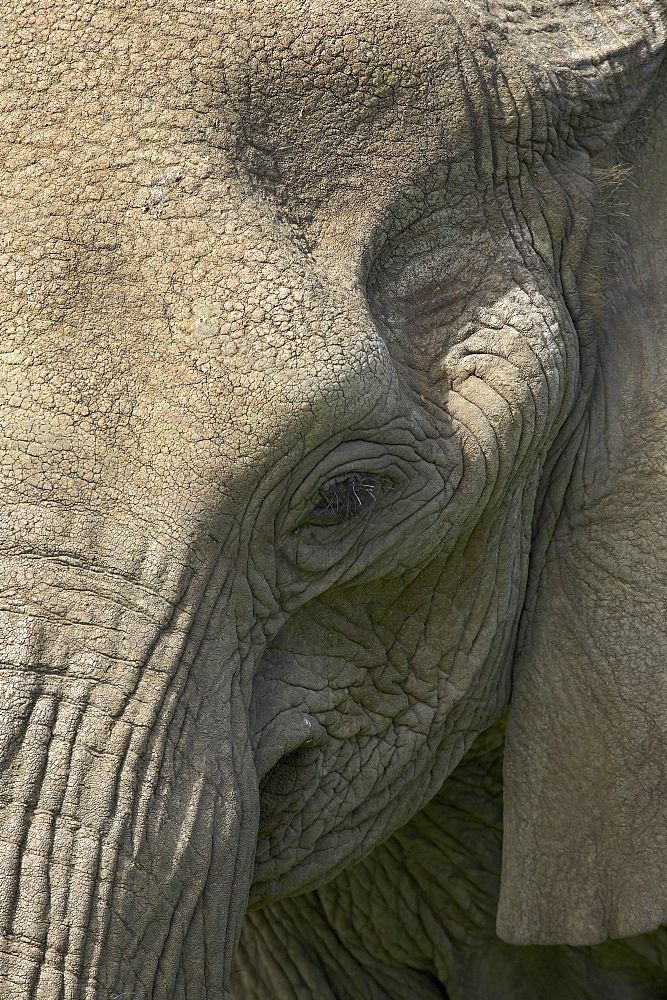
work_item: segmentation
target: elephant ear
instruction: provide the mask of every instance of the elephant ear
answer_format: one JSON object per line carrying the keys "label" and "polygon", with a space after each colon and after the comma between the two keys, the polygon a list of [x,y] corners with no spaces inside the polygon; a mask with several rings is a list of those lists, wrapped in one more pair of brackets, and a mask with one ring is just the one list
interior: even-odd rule
{"label": "elephant ear", "polygon": [[[602,157],[619,188],[599,205],[589,249],[588,290],[581,294],[591,316],[596,356],[589,397],[560,435],[537,517],[526,605],[517,650],[505,758],[505,808],[502,882],[497,921],[498,935],[510,943],[567,943],[579,945],[650,931],[667,920],[667,167],[667,73],[661,68],[635,117]],[[582,101],[588,79],[593,79],[586,115],[586,136],[592,140],[596,93],[594,63],[602,69],[609,101],[615,71],[621,110],[640,100],[627,96],[655,58],[658,16],[665,8],[611,4],[605,18],[607,26],[618,13],[620,24],[613,45],[581,68]],[[602,135],[613,120],[607,101],[600,113]],[[567,72],[571,83],[580,69],[576,64]]]}
{"label": "elephant ear", "polygon": [[536,84],[544,98],[543,108],[530,108],[535,114],[532,126],[538,125],[541,114],[550,130],[545,145],[547,152],[555,145],[552,140],[555,134],[568,145],[586,149],[591,155],[602,151],[639,105],[663,58],[667,17],[667,0],[628,2],[624,0],[533,0],[519,6],[505,0],[497,0],[503,9],[500,20],[505,22],[503,32],[512,51],[514,64],[524,69],[530,91]]}

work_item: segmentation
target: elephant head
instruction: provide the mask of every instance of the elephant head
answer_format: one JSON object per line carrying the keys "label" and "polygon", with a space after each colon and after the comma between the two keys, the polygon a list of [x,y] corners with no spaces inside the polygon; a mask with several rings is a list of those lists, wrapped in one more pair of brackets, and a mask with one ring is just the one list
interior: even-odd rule
{"label": "elephant head", "polygon": [[425,805],[477,736],[506,708],[515,664],[506,777],[508,812],[499,929],[509,941],[584,941],[649,929],[665,918],[664,694],[662,400],[656,264],[648,249],[642,275],[616,276],[598,193],[596,160],[641,105],[660,65],[665,16],[663,3],[370,3],[120,2],[3,7],[6,97],[1,191],[8,212],[3,260],[2,659],[0,914],[2,998],[228,997],[230,966],[245,909],[319,886],[373,849]]}

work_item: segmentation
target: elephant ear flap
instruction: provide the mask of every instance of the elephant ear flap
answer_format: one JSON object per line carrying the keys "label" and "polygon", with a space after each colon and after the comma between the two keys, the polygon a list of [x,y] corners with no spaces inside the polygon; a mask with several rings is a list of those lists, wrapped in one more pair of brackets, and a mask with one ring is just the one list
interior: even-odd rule
{"label": "elephant ear flap", "polygon": [[500,937],[512,943],[564,943],[583,945],[649,931],[667,922],[667,178],[667,74],[663,67],[638,116],[605,154],[607,173],[629,178],[599,207],[591,239],[587,300],[597,343],[595,371],[589,400],[563,430],[558,456],[553,458],[538,517],[524,618],[518,644],[506,743],[503,867],[497,926]]}
{"label": "elephant ear flap", "polygon": [[544,96],[550,137],[554,132],[568,145],[595,154],[603,149],[636,109],[662,60],[667,26],[667,3],[663,0],[632,2],[620,0],[531,0],[521,8],[526,12],[518,19],[516,5],[504,13],[512,25],[509,32],[515,65],[530,68],[531,82]]}

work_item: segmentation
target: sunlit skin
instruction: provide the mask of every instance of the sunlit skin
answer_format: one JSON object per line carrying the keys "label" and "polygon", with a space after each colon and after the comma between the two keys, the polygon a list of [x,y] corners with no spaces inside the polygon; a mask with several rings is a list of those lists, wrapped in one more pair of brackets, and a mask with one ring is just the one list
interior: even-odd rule
{"label": "sunlit skin", "polygon": [[[0,1000],[106,1000],[133,995],[155,1000],[392,1000],[549,998],[629,1000],[664,997],[662,922],[667,922],[664,664],[664,471],[665,161],[664,0],[644,4],[376,3],[161,2],[18,5],[10,1],[0,12],[3,118],[0,142],[2,373],[0,684]],[[506,724],[504,844],[500,799]]]}

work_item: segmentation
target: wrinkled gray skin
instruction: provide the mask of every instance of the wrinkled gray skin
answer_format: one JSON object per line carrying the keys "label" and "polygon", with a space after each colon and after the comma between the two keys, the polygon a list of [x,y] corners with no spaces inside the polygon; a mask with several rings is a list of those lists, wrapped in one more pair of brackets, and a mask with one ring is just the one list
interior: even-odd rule
{"label": "wrinkled gray skin", "polygon": [[[661,69],[665,2],[365,2],[15,2],[2,5],[2,285],[1,640],[0,991],[1,1000],[183,1000],[424,998],[658,998],[666,994],[667,820],[667,486],[666,229],[667,85]],[[504,762],[505,836],[500,861],[501,722],[511,694]]]}

